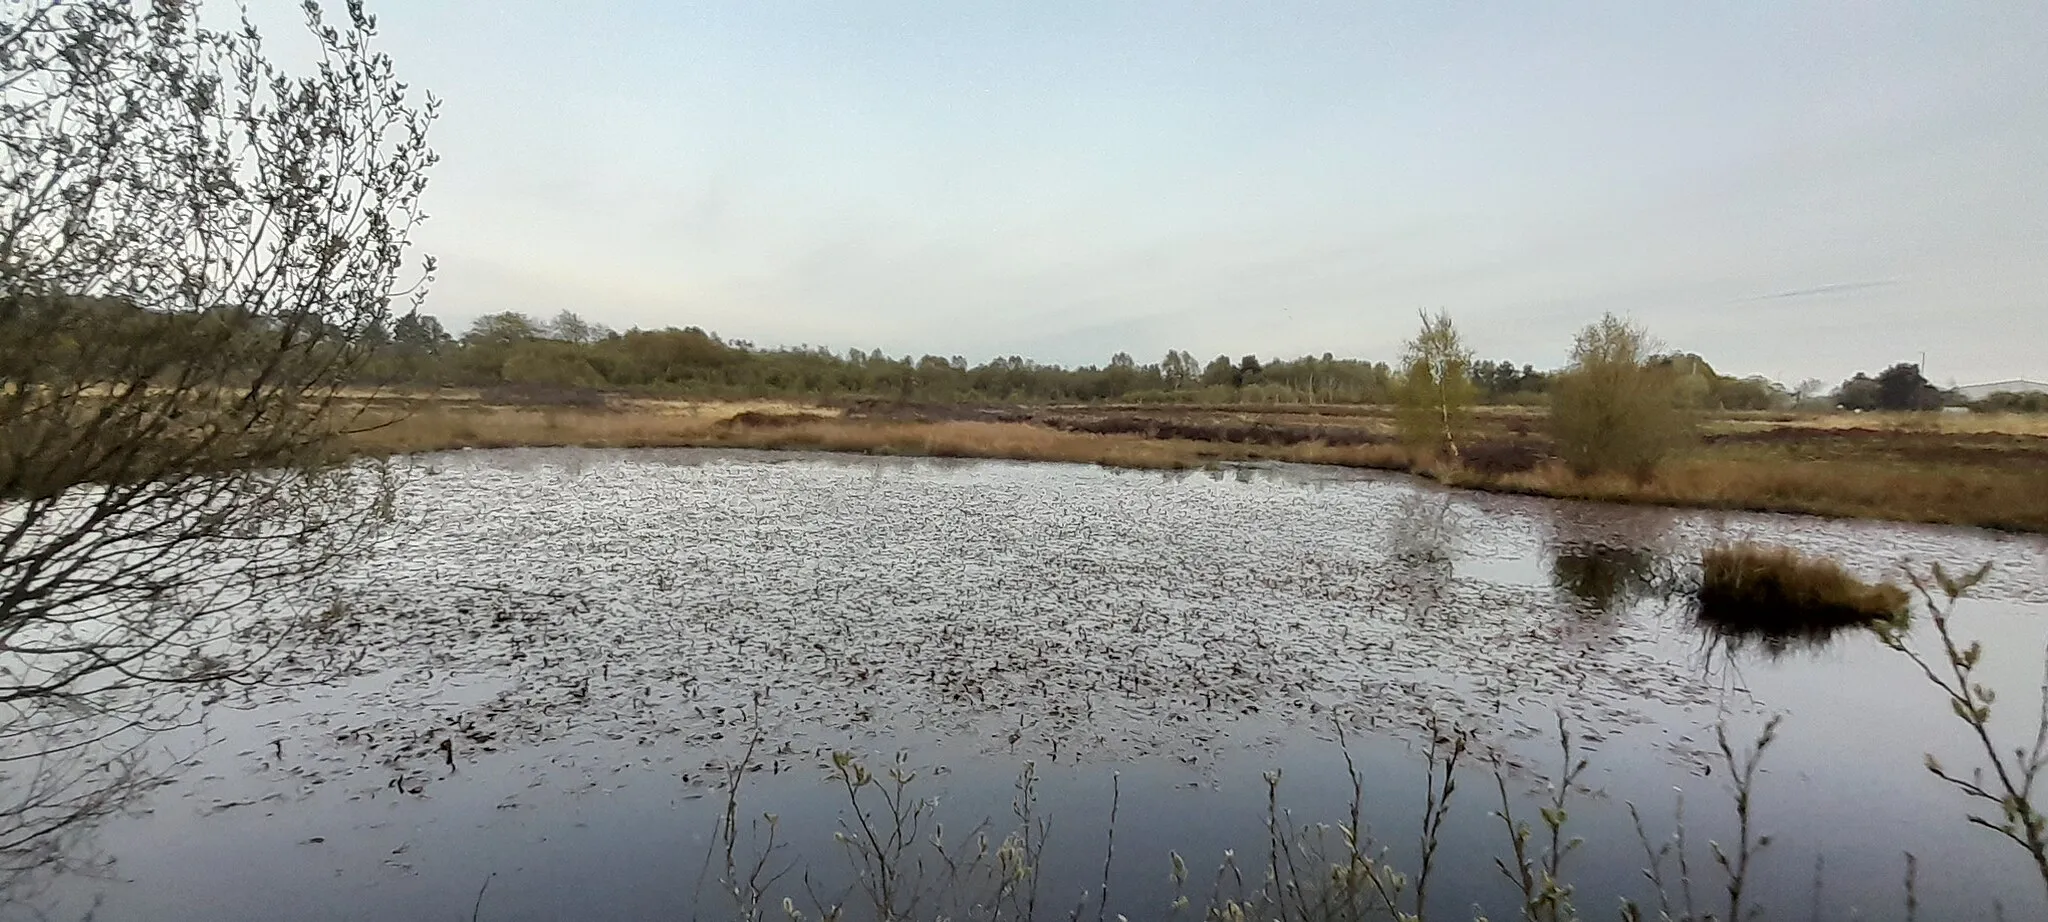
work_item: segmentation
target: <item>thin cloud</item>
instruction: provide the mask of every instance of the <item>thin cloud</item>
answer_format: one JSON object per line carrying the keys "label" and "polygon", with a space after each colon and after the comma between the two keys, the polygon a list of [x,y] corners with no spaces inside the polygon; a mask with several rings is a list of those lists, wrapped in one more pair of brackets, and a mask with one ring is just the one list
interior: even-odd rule
{"label": "thin cloud", "polygon": [[1897,280],[1872,280],[1829,284],[1807,288],[1795,289],[1757,296],[1748,299],[1754,301],[1807,297],[1834,294],[1887,287],[1898,284]]}
{"label": "thin cloud", "polygon": [[[1066,364],[1100,363],[1115,352],[1390,357],[1413,330],[1415,308],[1447,307],[1485,355],[1540,365],[1561,363],[1573,330],[1607,310],[1629,315],[1729,372],[1837,379],[1924,352],[1996,378],[2029,374],[2048,328],[2039,293],[2048,289],[2048,82],[2048,3],[1981,5],[1965,15],[1908,0],[1877,0],[1869,16],[1839,17],[1828,4],[1781,4],[1735,16],[1661,7],[1639,16],[1529,10],[1398,12],[1342,5],[1286,17],[1231,5],[1190,12],[1055,10],[1028,21],[972,4],[896,19],[849,18],[829,8],[709,7],[651,2],[537,5],[512,18],[484,0],[391,3],[379,30],[410,79],[449,100],[434,137],[442,157],[419,245],[444,259],[429,308],[452,327],[501,309],[547,316],[567,307],[616,329],[695,325],[765,345],[802,342],[983,358],[1013,354]],[[1387,53],[1358,54],[1362,35]]]}

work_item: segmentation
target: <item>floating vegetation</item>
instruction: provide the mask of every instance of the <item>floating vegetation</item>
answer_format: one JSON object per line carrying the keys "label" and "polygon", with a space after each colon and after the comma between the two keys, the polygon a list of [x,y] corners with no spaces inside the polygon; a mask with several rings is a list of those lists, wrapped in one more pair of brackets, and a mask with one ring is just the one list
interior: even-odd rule
{"label": "floating vegetation", "polygon": [[[943,891],[1017,918],[1010,895],[1043,881],[1039,917],[1066,918],[1086,889],[1084,918],[1159,917],[1173,899],[1257,918],[1385,917],[1376,879],[1412,913],[1417,893],[1373,872],[1423,870],[1405,826],[1425,792],[1401,783],[1372,807],[1388,856],[1343,821],[1352,778],[1427,778],[1420,751],[1454,744],[1425,715],[1486,734],[1460,772],[1459,817],[1514,811],[1532,831],[1525,857],[1506,852],[1515,887],[1544,885],[1554,790],[1523,795],[1549,763],[1528,751],[1565,711],[1603,797],[1572,805],[1571,822],[1595,843],[1633,838],[1625,801],[1663,815],[1662,791],[1732,777],[1710,721],[1752,726],[1781,701],[1787,670],[1699,669],[1677,606],[1645,603],[1693,595],[1692,565],[1730,519],[1441,490],[1404,479],[1289,466],[1153,474],[1082,467],[716,451],[520,450],[421,456],[393,506],[403,528],[335,582],[330,621],[361,661],[343,681],[284,662],[298,686],[241,689],[161,750],[207,760],[103,831],[122,880],[53,884],[51,898],[83,917],[104,888],[108,918],[272,918],[276,890],[368,917],[405,917],[426,893],[486,920],[572,899],[593,917],[648,917],[652,901],[691,906],[693,880],[732,885],[773,919],[849,905],[848,920],[874,900],[903,912],[950,855],[984,888]],[[1890,559],[1917,552],[1999,563],[1975,595],[2034,612],[2048,604],[2040,544],[1863,523],[1773,520],[1738,525],[1806,550]],[[1896,878],[1836,869],[1833,853],[1868,856],[1867,824],[1919,829],[1953,816],[1945,796],[1839,804],[1792,787],[1783,802],[1800,824],[1775,853],[1803,868],[1804,848],[1829,850],[1828,892],[1867,892]],[[1923,733],[1864,734],[1822,702],[1797,701],[1792,727],[1818,741],[1792,758],[1883,760],[1917,774]],[[1435,915],[1460,918],[1464,859],[1513,847],[1506,821],[1446,824]],[[1058,837],[1023,881],[1001,890],[1031,852],[1005,814],[1015,765],[1037,771]],[[261,890],[228,889],[184,916],[157,898],[231,879],[264,861]],[[675,868],[722,821],[739,872]],[[1882,700],[1896,673],[1823,663],[1860,700]],[[1484,760],[1498,747],[1509,757],[1511,805],[1492,803]],[[1339,774],[1313,741],[1335,729],[1360,762]],[[897,838],[892,815],[943,797],[928,826]],[[830,808],[834,770],[855,777],[858,804]],[[1266,886],[1273,854],[1304,876],[1299,889]],[[1793,762],[1785,775],[1831,784],[1825,762]],[[726,811],[739,778],[766,813]],[[1112,896],[1101,889],[1121,783]],[[1782,908],[1796,895],[1759,881],[1755,901]],[[888,771],[927,767],[906,800]],[[1977,860],[1966,848],[1930,858],[1930,870]],[[1652,815],[1653,858],[1678,857]],[[1280,812],[1238,808],[1281,787]],[[1286,785],[1254,783],[1262,768],[1288,771]],[[868,782],[834,756],[868,758]],[[169,832],[190,848],[139,848]],[[835,874],[813,894],[799,871]],[[1597,873],[1583,899],[1613,897]],[[1725,816],[1714,840],[1737,849]],[[924,901],[920,919],[955,907]],[[1168,875],[1176,846],[1188,870]]]}

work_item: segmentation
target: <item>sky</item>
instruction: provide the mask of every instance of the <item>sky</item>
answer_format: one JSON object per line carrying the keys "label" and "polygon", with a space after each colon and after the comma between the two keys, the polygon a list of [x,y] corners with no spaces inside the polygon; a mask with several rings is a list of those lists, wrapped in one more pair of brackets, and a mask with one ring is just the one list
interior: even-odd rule
{"label": "sky", "polygon": [[1394,358],[1422,310],[1448,310],[1480,356],[1551,367],[1564,363],[1574,330],[1610,311],[1639,320],[1672,349],[1701,353],[1725,373],[1829,380],[1924,356],[1938,383],[2048,376],[2048,3],[2022,2],[1497,3],[1005,3],[370,0],[402,76],[444,100],[422,244],[442,265],[428,308],[456,332],[481,313],[572,311],[616,328],[694,325],[752,343],[1099,364],[1120,350],[1152,362],[1165,352]]}

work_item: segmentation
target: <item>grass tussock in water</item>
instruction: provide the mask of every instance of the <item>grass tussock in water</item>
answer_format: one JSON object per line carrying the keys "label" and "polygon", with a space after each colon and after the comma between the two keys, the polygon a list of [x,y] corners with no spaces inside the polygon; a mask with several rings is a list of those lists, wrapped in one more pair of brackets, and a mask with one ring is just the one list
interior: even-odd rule
{"label": "grass tussock in water", "polygon": [[1703,573],[1698,595],[1700,619],[1716,625],[1765,632],[1799,632],[1861,624],[1895,621],[1906,614],[1909,598],[1903,589],[1890,583],[1866,584],[1832,560],[1804,555],[1788,548],[1741,543],[1707,549],[1702,556]]}

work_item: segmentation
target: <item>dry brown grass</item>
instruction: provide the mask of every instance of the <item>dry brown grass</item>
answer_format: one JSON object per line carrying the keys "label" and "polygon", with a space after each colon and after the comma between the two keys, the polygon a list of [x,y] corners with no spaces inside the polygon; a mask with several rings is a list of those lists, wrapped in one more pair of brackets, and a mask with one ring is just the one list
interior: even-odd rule
{"label": "dry brown grass", "polygon": [[[826,417],[816,408],[805,408],[798,417],[789,404],[677,404],[657,413],[645,407],[632,412],[534,408],[428,406],[407,414],[366,421],[350,439],[357,450],[371,454],[396,454],[466,448],[557,446],[610,447],[721,447],[849,452],[891,455],[1084,462],[1135,468],[1182,468],[1242,455],[1224,447],[1189,441],[1071,433],[1033,425],[963,421],[919,422],[856,421]],[[777,422],[772,425],[735,424],[734,417],[750,412]]]}
{"label": "dry brown grass", "polygon": [[1433,475],[1437,473],[1429,458],[1420,459],[1408,448],[1393,444],[1333,446],[1321,443],[1309,443],[1298,445],[1273,447],[1265,450],[1267,458],[1305,464],[1323,464],[1347,467],[1397,471]]}
{"label": "dry brown grass", "polygon": [[1861,413],[1830,412],[1790,414],[1762,413],[1736,413],[1709,419],[1705,428],[1710,432],[1752,432],[1783,428],[1830,430],[1859,429],[1895,432],[1957,434],[1991,434],[2048,436],[2048,414],[1993,413],[1887,412]]}
{"label": "dry brown grass", "polygon": [[1801,461],[1730,458],[1690,458],[1667,463],[1648,484],[1620,477],[1579,479],[1555,464],[1485,483],[1462,483],[1494,490],[1587,500],[1806,514],[1976,526],[2018,531],[2048,532],[2048,479],[2033,471],[1969,467],[1909,466],[1870,461]]}
{"label": "dry brown grass", "polygon": [[842,415],[839,409],[772,399],[724,401],[651,398],[614,399],[611,405],[623,412],[644,413],[673,416],[681,416],[714,421],[728,419],[746,413],[779,414],[803,414],[829,416]]}
{"label": "dry brown grass", "polygon": [[707,444],[734,447],[813,450],[893,455],[1052,461],[1101,464],[1115,467],[1169,469],[1196,466],[1219,458],[1218,453],[1204,443],[1148,439],[1139,437],[1071,433],[1025,424],[964,421],[867,423],[829,419],[772,428],[734,427],[713,433]]}
{"label": "dry brown grass", "polygon": [[1070,431],[1032,423],[929,419],[840,418],[835,410],[776,401],[722,402],[614,399],[609,409],[490,406],[471,400],[422,402],[408,409],[379,403],[367,409],[350,444],[365,454],[396,454],[450,449],[531,446],[644,447],[731,447],[1092,463],[1131,468],[1189,468],[1229,461],[1272,460],[1413,472],[1461,487],[1585,500],[1796,513],[1978,526],[2048,533],[2048,480],[2034,464],[1908,463],[1879,454],[1813,461],[1754,447],[1703,450],[1667,463],[1648,484],[1621,477],[1578,479],[1555,464],[1498,475],[1441,468],[1392,444],[1332,445],[1319,441],[1274,445]]}
{"label": "dry brown grass", "polygon": [[1830,559],[1805,556],[1789,548],[1764,546],[1746,542],[1711,548],[1702,554],[1702,580],[1698,591],[1699,617],[1724,627],[1765,633],[1798,632],[1899,619],[1905,615],[1909,599],[1903,588],[1890,583],[1866,584]]}

